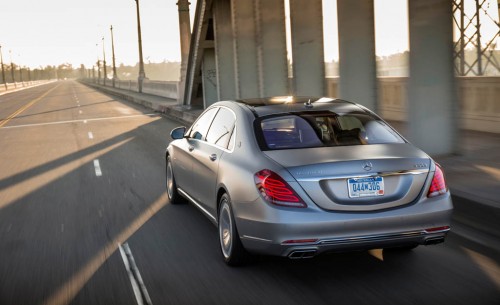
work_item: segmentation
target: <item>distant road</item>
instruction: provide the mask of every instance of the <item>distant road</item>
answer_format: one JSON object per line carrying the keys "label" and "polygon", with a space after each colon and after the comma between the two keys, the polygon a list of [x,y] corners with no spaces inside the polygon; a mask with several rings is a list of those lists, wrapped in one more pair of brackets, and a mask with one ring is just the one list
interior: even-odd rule
{"label": "distant road", "polygon": [[[76,82],[66,80],[0,96],[0,304],[147,304],[146,291],[152,304],[415,304],[500,304],[500,258],[483,249],[468,245],[452,234],[444,245],[417,248],[412,253],[385,252],[383,262],[364,252],[326,255],[315,259],[299,261],[275,258],[261,258],[254,264],[241,268],[228,268],[220,257],[216,228],[192,205],[171,206],[165,194],[164,153],[170,130],[180,124],[139,106],[115,99]],[[133,283],[139,283],[138,273],[146,289],[134,289]]]}

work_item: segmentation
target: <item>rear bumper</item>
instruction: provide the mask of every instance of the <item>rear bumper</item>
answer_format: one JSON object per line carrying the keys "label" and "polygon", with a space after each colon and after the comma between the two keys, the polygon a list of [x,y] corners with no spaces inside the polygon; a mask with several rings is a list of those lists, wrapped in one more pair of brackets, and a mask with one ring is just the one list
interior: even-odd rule
{"label": "rear bumper", "polygon": [[295,258],[309,257],[325,252],[338,252],[420,245],[436,244],[444,241],[447,234],[450,230],[451,217],[453,208],[450,195],[447,194],[438,199],[427,199],[423,202],[393,210],[373,213],[342,213],[328,212],[317,209],[277,209],[273,207],[267,207],[265,211],[261,209],[254,213],[250,210],[240,209],[240,213],[236,214],[236,222],[242,243],[248,251],[255,253]]}
{"label": "rear bumper", "polygon": [[404,232],[385,234],[357,236],[342,238],[338,238],[324,239],[309,243],[291,244],[281,243],[283,244],[275,244],[245,236],[241,237],[246,248],[252,252],[264,254],[280,256],[292,258],[308,258],[326,252],[339,252],[365,250],[379,248],[391,248],[416,245],[429,245],[438,244],[444,242],[446,235],[450,230],[450,226],[441,230],[431,233],[424,230],[420,231]]}

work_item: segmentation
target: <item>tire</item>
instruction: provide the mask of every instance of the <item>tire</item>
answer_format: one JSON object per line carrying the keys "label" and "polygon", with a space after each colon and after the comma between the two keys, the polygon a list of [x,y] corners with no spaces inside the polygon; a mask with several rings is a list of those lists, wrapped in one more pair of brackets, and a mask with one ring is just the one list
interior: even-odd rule
{"label": "tire", "polygon": [[171,204],[176,204],[185,203],[186,200],[178,193],[177,187],[174,176],[173,172],[171,159],[169,155],[166,160],[166,185],[167,195],[169,200]]}
{"label": "tire", "polygon": [[232,210],[229,196],[224,193],[219,202],[219,211],[218,226],[220,247],[225,262],[230,266],[240,266],[250,262],[251,256],[245,249],[242,244],[236,227]]}

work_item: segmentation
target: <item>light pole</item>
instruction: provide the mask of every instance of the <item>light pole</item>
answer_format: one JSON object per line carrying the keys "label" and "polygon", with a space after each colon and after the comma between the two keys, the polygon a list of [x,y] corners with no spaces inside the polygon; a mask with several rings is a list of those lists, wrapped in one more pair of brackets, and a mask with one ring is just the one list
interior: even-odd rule
{"label": "light pole", "polygon": [[12,52],[13,51],[9,50],[9,54],[11,63],[11,74],[12,80],[14,84],[14,87],[17,88],[16,81],[15,83],[14,70],[14,66],[12,60]]}
{"label": "light pole", "polygon": [[103,54],[103,71],[104,73],[103,78],[103,82],[104,86],[106,85],[107,73],[106,67],[106,63],[105,50],[104,37],[102,37]]}
{"label": "light pole", "polygon": [[97,66],[98,74],[97,83],[99,84],[101,76],[100,64],[100,60],[98,58],[97,62]]}
{"label": "light pole", "polygon": [[0,47],[0,59],[2,74],[2,78],[4,83],[5,89],[6,90],[8,90],[7,82],[6,82],[4,66],[3,60],[3,56],[1,50],[1,44]]}
{"label": "light pole", "polygon": [[96,43],[97,53],[97,63],[96,61],[98,74],[97,80],[97,84],[100,84],[101,73],[100,72],[100,63],[99,54],[98,43]]}
{"label": "light pole", "polygon": [[[19,63],[19,71],[20,77],[21,87],[24,87],[24,84],[22,71],[23,69],[21,65]],[[20,54],[18,54],[18,58],[20,59]],[[20,60],[17,62],[20,63]]]}
{"label": "light pole", "polygon": [[31,72],[30,67],[26,68],[28,69],[28,82],[31,83]]}
{"label": "light pole", "polygon": [[136,3],[137,19],[138,31],[138,35],[139,55],[139,66],[138,85],[138,89],[139,93],[142,93],[142,88],[144,79],[146,79],[146,75],[145,75],[143,58],[142,47],[141,29],[140,22],[139,1],[140,0],[134,0]]}
{"label": "light pole", "polygon": [[116,66],[115,59],[114,42],[113,30],[113,26],[111,25],[110,29],[111,33],[112,51],[112,59],[113,69],[113,73],[112,84],[114,88],[115,86],[115,82],[117,78]]}

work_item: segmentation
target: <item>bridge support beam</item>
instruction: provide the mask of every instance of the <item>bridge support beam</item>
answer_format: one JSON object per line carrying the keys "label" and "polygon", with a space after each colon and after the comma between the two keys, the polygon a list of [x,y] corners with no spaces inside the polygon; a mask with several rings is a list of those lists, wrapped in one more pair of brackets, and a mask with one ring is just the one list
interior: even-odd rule
{"label": "bridge support beam", "polygon": [[409,0],[410,54],[410,75],[408,87],[409,140],[428,153],[434,155],[443,155],[453,153],[457,151],[458,113],[458,103],[455,84],[453,61],[452,0]]}
{"label": "bridge support beam", "polygon": [[255,0],[257,23],[257,51],[259,72],[260,90],[260,96],[263,97],[289,95],[288,80],[287,55],[286,42],[285,9],[283,0]]}
{"label": "bridge support beam", "polygon": [[374,16],[374,4],[373,0],[337,0],[339,44],[339,97],[351,101],[356,102],[365,106],[372,110],[377,111],[377,91],[376,68],[375,45]]}
{"label": "bridge support beam", "polygon": [[214,32],[215,40],[215,55],[217,71],[217,94],[219,100],[230,100],[236,98],[235,67],[234,55],[233,32],[231,17],[231,0],[219,0],[214,2],[213,7]]}
{"label": "bridge support beam", "polygon": [[216,74],[215,48],[207,48],[204,52],[204,57],[202,65],[202,76],[203,96],[204,108],[206,108],[218,101],[218,86]]}
{"label": "bridge support beam", "polygon": [[293,69],[294,91],[295,95],[306,96],[323,96],[325,93],[325,74],[323,32],[322,5],[322,0],[290,0],[290,13],[292,44]]}
{"label": "bridge support beam", "polygon": [[190,4],[188,0],[179,0],[177,3],[178,8],[179,20],[180,39],[181,55],[181,66],[179,87],[178,94],[178,103],[183,104],[186,75],[189,53],[190,42],[191,38],[191,30],[189,10],[189,6]]}
{"label": "bridge support beam", "polygon": [[[232,19],[236,84],[235,92],[237,98],[259,97],[288,94],[288,84],[286,54],[286,38],[284,5],[283,0],[233,0],[231,3]],[[219,55],[218,62],[226,60]]]}
{"label": "bridge support beam", "polygon": [[236,98],[243,98],[258,97],[260,93],[259,83],[259,76],[257,56],[256,30],[256,25],[255,20],[256,16],[254,0],[231,0],[234,45],[234,49],[236,76]]}

